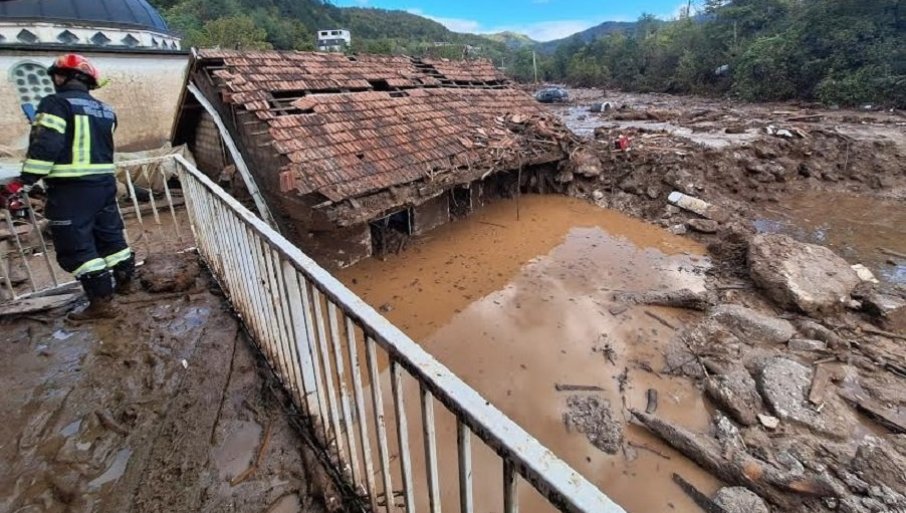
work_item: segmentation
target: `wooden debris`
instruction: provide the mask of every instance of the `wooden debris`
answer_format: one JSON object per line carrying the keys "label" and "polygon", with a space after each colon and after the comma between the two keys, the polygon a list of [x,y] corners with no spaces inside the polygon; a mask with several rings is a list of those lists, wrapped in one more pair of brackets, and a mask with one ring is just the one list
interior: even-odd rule
{"label": "wooden debris", "polygon": [[693,485],[684,479],[679,475],[675,473],[672,476],[673,481],[700,507],[707,513],[729,513],[725,509],[713,501],[706,495],[700,491]]}
{"label": "wooden debris", "polygon": [[677,450],[726,483],[739,486],[743,486],[785,510],[797,510],[789,493],[820,497],[829,497],[834,495],[833,487],[819,478],[804,476],[792,476],[753,456],[744,451],[733,451],[725,452],[716,441],[710,437],[691,432],[648,414],[635,410],[630,410],[631,414],[645,427]]}
{"label": "wooden debris", "polygon": [[701,311],[705,311],[712,307],[716,301],[715,298],[706,293],[697,293],[687,289],[679,289],[681,290],[659,291],[652,291],[640,293],[629,292],[616,295],[615,300],[622,303],[643,304],[668,307],[689,309]]}
{"label": "wooden debris", "polygon": [[906,254],[897,251],[882,247],[877,250],[886,255],[902,259],[906,259]]}
{"label": "wooden debris", "polygon": [[271,436],[272,425],[270,422],[266,428],[261,444],[260,444],[254,461],[251,466],[243,472],[230,480],[230,486],[234,487],[245,481],[259,469],[263,461],[263,457],[269,445]]}
{"label": "wooden debris", "polygon": [[658,394],[657,390],[653,389],[647,389],[647,400],[646,413],[651,414],[656,412],[658,405]]}
{"label": "wooden debris", "polygon": [[862,328],[861,330],[866,333],[881,336],[892,339],[906,341],[906,335],[902,335],[886,331],[868,327]]}
{"label": "wooden debris", "polygon": [[579,385],[559,384],[555,384],[555,389],[559,392],[571,392],[575,391],[590,392],[601,392],[605,390],[599,386],[587,385]]}
{"label": "wooden debris", "polygon": [[814,371],[808,397],[809,402],[816,406],[824,403],[824,398],[826,389],[831,380],[832,374],[826,365],[817,365]]}
{"label": "wooden debris", "polygon": [[891,431],[898,434],[906,434],[906,417],[898,412],[886,407],[879,402],[871,398],[860,396],[849,390],[842,389],[838,391],[838,395],[849,403],[858,410]]}
{"label": "wooden debris", "polygon": [[645,309],[644,313],[669,329],[675,330],[678,329],[668,321],[659,315]]}
{"label": "wooden debris", "polygon": [[638,443],[630,441],[627,441],[627,445],[634,448],[647,451],[660,457],[667,460],[673,459],[668,455],[645,444]]}
{"label": "wooden debris", "polygon": [[105,429],[123,436],[127,436],[129,434],[129,430],[114,420],[108,412],[99,410],[95,412],[100,423]]}
{"label": "wooden debris", "polygon": [[68,294],[44,297],[37,297],[28,299],[18,300],[8,304],[0,305],[0,317],[24,315],[42,311],[54,309],[66,306],[80,298],[82,296],[81,292]]}

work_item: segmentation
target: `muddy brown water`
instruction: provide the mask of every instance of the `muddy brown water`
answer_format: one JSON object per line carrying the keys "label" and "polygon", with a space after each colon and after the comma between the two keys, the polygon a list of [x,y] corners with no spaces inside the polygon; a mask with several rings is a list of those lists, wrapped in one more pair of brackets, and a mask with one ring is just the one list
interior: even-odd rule
{"label": "muddy brown water", "polygon": [[[701,291],[707,263],[702,246],[635,219],[578,200],[556,196],[523,196],[517,221],[515,200],[503,201],[487,206],[469,218],[437,229],[401,254],[382,260],[373,259],[340,273],[340,278],[470,385],[631,513],[692,511],[695,506],[670,480],[677,472],[710,494],[719,484],[704,471],[627,421],[629,408],[645,409],[648,388],[659,391],[658,415],[693,429],[706,430],[711,416],[700,394],[690,381],[641,370],[648,366],[657,372],[663,368],[662,350],[677,329],[697,316],[672,309],[633,306],[620,313],[612,300],[614,292],[688,288]],[[625,431],[623,447],[614,456],[596,449],[585,435],[564,424],[570,396],[593,396],[610,404],[612,415]],[[500,508],[500,463],[487,450],[476,449],[475,463],[476,511],[494,511]],[[438,413],[441,476],[453,485],[443,487],[444,507],[457,506],[455,427],[452,416]],[[524,511],[549,511],[539,496],[522,485],[521,505]],[[420,434],[414,434],[412,450],[415,470],[423,468]],[[556,384],[600,388],[595,392],[557,392]],[[415,387],[407,404],[413,419],[419,418]]]}
{"label": "muddy brown water", "polygon": [[787,234],[799,240],[828,246],[852,264],[861,263],[870,269],[880,281],[906,285],[906,259],[894,257],[879,251],[883,248],[906,255],[906,200],[883,199],[855,194],[823,191],[800,191],[784,199],[782,203],[765,208],[763,217],[755,222],[756,228],[762,232]]}

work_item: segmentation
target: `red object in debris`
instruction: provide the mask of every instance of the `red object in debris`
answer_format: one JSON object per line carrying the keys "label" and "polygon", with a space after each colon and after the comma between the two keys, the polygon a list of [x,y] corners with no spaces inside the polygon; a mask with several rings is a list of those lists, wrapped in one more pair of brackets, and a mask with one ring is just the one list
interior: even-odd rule
{"label": "red object in debris", "polygon": [[614,148],[623,151],[627,151],[631,146],[631,139],[625,135],[621,135],[614,143]]}
{"label": "red object in debris", "polygon": [[23,183],[17,180],[15,180],[5,185],[6,189],[9,194],[13,195],[17,195],[22,191],[23,187]]}

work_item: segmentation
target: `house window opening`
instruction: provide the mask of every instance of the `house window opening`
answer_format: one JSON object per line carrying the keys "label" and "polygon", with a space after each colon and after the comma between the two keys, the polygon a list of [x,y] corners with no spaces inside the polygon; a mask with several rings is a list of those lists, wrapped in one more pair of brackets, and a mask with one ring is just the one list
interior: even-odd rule
{"label": "house window opening", "polygon": [[403,250],[409,239],[412,231],[411,214],[411,210],[407,209],[377,220],[370,222],[373,255],[382,258],[390,254],[397,254]]}

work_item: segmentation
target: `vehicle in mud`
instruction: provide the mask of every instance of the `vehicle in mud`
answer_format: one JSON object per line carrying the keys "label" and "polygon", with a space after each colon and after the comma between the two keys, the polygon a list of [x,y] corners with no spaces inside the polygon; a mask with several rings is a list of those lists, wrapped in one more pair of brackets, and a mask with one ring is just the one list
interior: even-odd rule
{"label": "vehicle in mud", "polygon": [[535,93],[536,100],[542,103],[561,103],[566,102],[570,99],[568,93],[564,88],[546,88]]}

